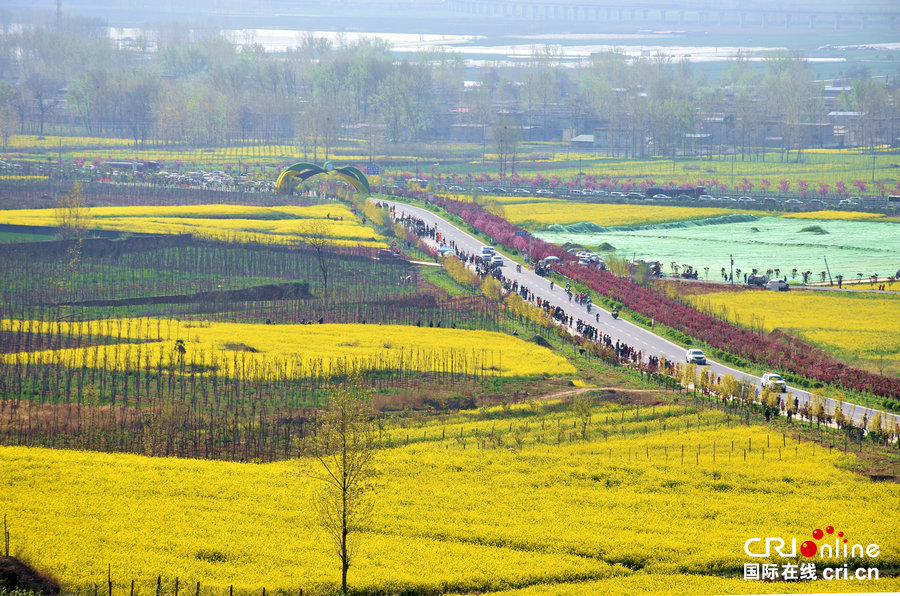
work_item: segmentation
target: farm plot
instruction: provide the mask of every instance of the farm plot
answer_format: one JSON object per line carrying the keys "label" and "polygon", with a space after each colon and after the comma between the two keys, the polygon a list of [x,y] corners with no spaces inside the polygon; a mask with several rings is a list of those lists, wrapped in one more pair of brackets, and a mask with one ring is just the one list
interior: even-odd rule
{"label": "farm plot", "polygon": [[819,211],[814,211],[784,214],[781,216],[786,218],[803,219],[834,220],[857,221],[882,221],[900,223],[900,218],[895,217],[891,217],[881,213],[876,213],[845,211],[823,210]]}
{"label": "farm plot", "polygon": [[[377,389],[387,410],[410,403],[440,405],[446,400],[463,403],[503,377],[527,383],[575,371],[568,361],[549,350],[506,334],[472,330],[382,325],[281,325],[181,322],[167,320],[117,320],[112,321],[64,322],[1,321],[0,339],[21,350],[0,355],[0,443],[215,459],[273,461],[290,457],[298,439],[306,436],[331,382],[357,372]],[[392,395],[408,395],[394,401]]]}
{"label": "farm plot", "polygon": [[[385,239],[361,223],[360,219],[344,204],[335,203],[309,206],[249,207],[234,205],[163,206],[142,207],[100,207],[87,209],[86,217],[90,228],[95,229],[147,234],[177,234],[190,233],[202,238],[243,242],[250,241],[263,243],[298,244],[313,238],[322,238],[332,246],[353,246],[386,247]],[[0,223],[35,226],[56,226],[58,221],[58,209],[24,209],[0,211]]]}
{"label": "farm plot", "polygon": [[[676,587],[682,593],[819,592],[840,585],[840,591],[891,591],[900,587],[892,573],[900,566],[900,546],[896,541],[898,485],[874,482],[845,470],[854,457],[809,443],[798,444],[761,427],[736,425],[725,413],[672,406],[639,407],[606,402],[592,405],[589,421],[576,416],[564,404],[546,404],[465,412],[416,424],[386,425],[379,433],[378,468],[382,485],[372,517],[361,534],[349,583],[359,592],[464,592],[527,588],[529,593],[619,593]],[[114,591],[127,590],[133,578],[140,593],[153,592],[160,571],[166,590],[179,578],[182,586],[200,582],[202,594],[227,593],[230,585],[240,590],[332,592],[339,582],[339,567],[315,518],[315,462],[307,459],[262,465],[4,447],[0,449],[0,474],[6,479],[0,507],[12,520],[12,544],[38,566],[57,575],[67,587],[78,589],[105,582],[111,567]],[[749,537],[780,536],[802,542],[827,525],[845,533],[851,544],[878,544],[878,557],[787,559],[776,557],[750,560],[743,548]],[[820,581],[759,583],[741,579],[745,563],[785,564],[813,562]],[[823,581],[824,566],[843,567],[878,567],[881,579],[870,581]],[[827,511],[814,510],[809,503],[829,503]]]}
{"label": "farm plot", "polygon": [[730,257],[734,258],[734,267],[747,274],[755,268],[764,272],[769,269],[780,270],[781,276],[790,275],[789,280],[797,279],[805,271],[811,271],[810,281],[821,281],[826,271],[823,255],[827,260],[832,276],[842,274],[848,279],[861,272],[868,276],[874,273],[884,275],[896,271],[900,239],[897,224],[887,221],[800,220],[793,218],[745,215],[744,218],[715,218],[643,226],[637,229],[623,228],[551,230],[539,232],[535,236],[545,241],[560,244],[568,242],[585,246],[596,246],[609,242],[623,256],[659,261],[667,273],[673,272],[673,262],[678,268],[689,264],[710,280],[721,279],[720,268],[731,269]]}
{"label": "farm plot", "polygon": [[690,207],[598,204],[559,200],[546,200],[541,202],[509,203],[503,205],[506,220],[530,229],[543,230],[554,224],[563,226],[587,222],[601,227],[616,226],[635,226],[659,223],[698,219],[747,213],[730,209]]}
{"label": "farm plot", "polygon": [[767,332],[777,329],[796,335],[851,362],[863,361],[872,369],[884,368],[886,372],[900,370],[900,296],[893,294],[800,291],[784,293],[759,291],[705,293],[692,295],[691,300],[697,308],[746,326],[761,328]]}
{"label": "farm plot", "polygon": [[124,319],[71,324],[63,322],[39,324],[28,321],[2,320],[0,329],[13,334],[29,329],[31,333],[57,333],[68,336],[85,330],[89,336],[104,336],[142,341],[141,347],[118,344],[8,354],[2,357],[6,364],[28,362],[34,365],[60,363],[70,368],[97,367],[121,371],[141,368],[186,369],[221,374],[227,378],[251,379],[292,378],[346,373],[353,369],[374,370],[406,369],[426,372],[443,370],[460,375],[489,374],[503,376],[528,376],[570,374],[576,371],[567,361],[549,350],[509,335],[494,332],[394,325],[383,326],[355,324],[285,325],[197,322],[154,319]]}
{"label": "farm plot", "polygon": [[[322,251],[321,260],[313,249],[304,246],[292,247],[207,241],[185,236],[153,236],[15,245],[0,245],[0,306],[6,315],[21,318],[44,318],[52,310],[52,315],[79,319],[130,316],[198,316],[231,320],[293,322],[324,319],[330,322],[415,323],[443,322],[447,325],[494,328],[487,304],[456,305],[423,287],[417,269],[401,259],[374,260],[375,249],[342,247]],[[323,264],[328,275],[328,288],[324,285]],[[305,292],[293,291],[305,286]]]}

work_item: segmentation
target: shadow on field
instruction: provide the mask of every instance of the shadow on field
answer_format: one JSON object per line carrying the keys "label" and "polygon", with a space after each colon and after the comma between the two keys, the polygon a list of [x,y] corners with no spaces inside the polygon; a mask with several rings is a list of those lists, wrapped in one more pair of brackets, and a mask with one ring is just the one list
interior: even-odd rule
{"label": "shadow on field", "polygon": [[60,587],[56,580],[47,574],[39,572],[17,558],[0,556],[0,588],[5,588],[10,591],[15,590],[28,591],[55,596],[60,593]]}

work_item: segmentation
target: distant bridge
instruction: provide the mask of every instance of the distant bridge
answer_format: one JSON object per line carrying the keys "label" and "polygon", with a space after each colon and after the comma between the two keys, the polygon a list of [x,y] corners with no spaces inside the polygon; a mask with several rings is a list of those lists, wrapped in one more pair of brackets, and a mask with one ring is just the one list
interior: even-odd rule
{"label": "distant bridge", "polygon": [[500,17],[510,19],[607,23],[617,25],[631,25],[643,27],[700,29],[710,27],[767,30],[775,29],[792,30],[896,30],[900,24],[900,9],[890,6],[882,10],[875,8],[867,10],[841,10],[829,5],[820,10],[804,8],[793,9],[776,3],[735,7],[729,3],[665,2],[629,2],[625,0],[611,0],[592,2],[585,0],[567,1],[545,0],[447,0],[445,6],[452,11],[484,17]]}

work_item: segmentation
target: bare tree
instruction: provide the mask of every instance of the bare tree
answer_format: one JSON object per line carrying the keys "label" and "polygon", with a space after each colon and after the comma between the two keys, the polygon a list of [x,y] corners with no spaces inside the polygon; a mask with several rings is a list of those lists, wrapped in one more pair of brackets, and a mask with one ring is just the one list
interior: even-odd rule
{"label": "bare tree", "polygon": [[73,184],[71,191],[60,196],[55,214],[57,226],[57,233],[60,238],[66,240],[71,240],[67,248],[64,265],[57,283],[60,289],[70,287],[79,267],[82,255],[82,241],[90,225],[90,219],[89,210],[86,206],[79,182]]}
{"label": "bare tree", "polygon": [[563,68],[558,68],[565,58],[564,49],[560,46],[554,46],[546,45],[540,48],[534,48],[524,76],[524,84],[526,105],[532,113],[539,112],[541,119],[540,125],[543,130],[547,129],[551,105],[557,102],[560,96],[560,90],[565,87],[565,78],[567,74]]}
{"label": "bare tree", "polygon": [[352,377],[332,389],[329,401],[329,409],[320,419],[315,441],[315,456],[321,464],[321,473],[316,477],[324,483],[316,501],[320,523],[332,539],[341,562],[342,594],[347,594],[347,573],[353,561],[354,549],[350,539],[352,534],[358,532],[370,517],[374,500],[375,480],[375,426],[370,399],[370,391],[358,377]]}
{"label": "bare tree", "polygon": [[69,193],[60,196],[55,214],[57,226],[57,233],[62,239],[82,238],[89,227],[90,219],[89,210],[86,206],[84,197],[81,191],[80,184],[76,180]]}
{"label": "bare tree", "polygon": [[25,85],[29,90],[33,99],[34,108],[36,109],[39,120],[39,134],[44,135],[44,125],[48,117],[59,103],[60,95],[59,90],[65,83],[42,73],[36,72],[30,74],[25,80]]}
{"label": "bare tree", "polygon": [[328,300],[328,282],[330,263],[329,265],[330,248],[332,244],[330,231],[331,225],[321,220],[313,220],[306,225],[302,233],[303,241],[312,248],[315,253],[322,278],[323,292],[323,300]]}
{"label": "bare tree", "polygon": [[582,439],[587,440],[586,432],[587,426],[591,420],[592,410],[592,402],[590,397],[585,394],[580,394],[575,396],[572,402],[572,409],[576,416],[579,418],[582,425]]}
{"label": "bare tree", "polygon": [[3,82],[0,85],[0,148],[5,150],[8,144],[9,137],[14,133],[16,117],[15,111],[13,103],[14,91],[13,87],[9,83]]}

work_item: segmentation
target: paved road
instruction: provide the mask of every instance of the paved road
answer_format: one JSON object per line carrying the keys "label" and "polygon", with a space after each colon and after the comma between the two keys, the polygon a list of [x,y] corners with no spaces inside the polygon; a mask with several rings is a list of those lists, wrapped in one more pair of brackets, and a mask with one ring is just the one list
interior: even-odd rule
{"label": "paved road", "polygon": [[[668,361],[684,362],[686,349],[628,321],[612,318],[611,313],[594,305],[590,313],[586,307],[569,300],[564,288],[557,285],[551,290],[549,280],[535,274],[533,270],[523,266],[522,271],[517,273],[515,262],[502,252],[496,251],[504,258],[503,275],[510,280],[517,280],[520,287],[524,286],[536,296],[562,308],[574,320],[581,319],[611,337],[614,342],[618,340],[642,352],[645,357],[649,355],[665,356]],[[481,255],[482,242],[431,211],[392,200],[380,201],[393,206],[397,214],[411,215],[423,221],[430,227],[435,226],[448,242],[453,239],[459,251]],[[749,378],[757,387],[762,386],[760,378],[732,368],[726,365],[708,360],[707,363],[716,375],[732,374],[738,379]],[[870,421],[877,411],[862,406],[844,403],[843,409],[846,416],[858,423],[864,416]],[[788,386],[789,398],[798,397],[800,405],[810,402],[810,393],[802,389]],[[890,427],[899,422],[900,417],[888,413]],[[825,403],[829,411],[833,411],[836,402],[828,398]],[[599,322],[595,316],[599,312]]]}

